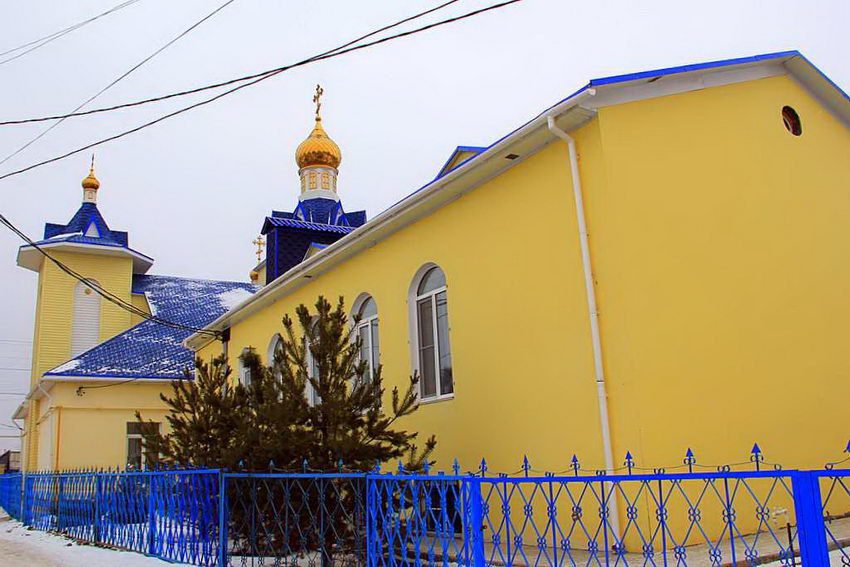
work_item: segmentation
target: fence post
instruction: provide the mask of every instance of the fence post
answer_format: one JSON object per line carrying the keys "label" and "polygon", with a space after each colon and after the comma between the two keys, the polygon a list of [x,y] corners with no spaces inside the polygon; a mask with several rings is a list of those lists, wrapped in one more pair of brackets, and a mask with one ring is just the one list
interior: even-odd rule
{"label": "fence post", "polygon": [[148,554],[155,557],[156,553],[156,473],[147,473],[149,480],[148,484],[149,488],[149,498],[148,511],[149,515],[148,536]]}
{"label": "fence post", "polygon": [[21,506],[20,519],[24,525],[28,525],[27,508],[27,500],[26,496],[27,492],[27,472],[22,473],[21,488],[21,496],[20,494]]}
{"label": "fence post", "polygon": [[64,478],[60,473],[57,480],[58,480],[56,516],[56,529],[58,532],[62,532],[62,516],[63,500]]}
{"label": "fence post", "polygon": [[801,563],[807,567],[829,567],[829,558],[819,482],[819,477],[816,473],[807,471],[796,471],[791,473],[793,496],[798,532],[798,542],[800,549]]}
{"label": "fence post", "polygon": [[95,496],[94,511],[95,515],[94,520],[94,542],[99,544],[100,540],[101,508],[100,504],[101,498],[101,484],[99,472],[95,472]]}
{"label": "fence post", "polygon": [[372,567],[378,563],[373,558],[373,548],[374,542],[372,529],[376,521],[376,516],[373,507],[374,489],[373,485],[374,481],[367,475],[365,476],[366,490],[366,567]]}
{"label": "fence post", "polygon": [[483,536],[483,524],[481,479],[476,477],[470,477],[462,482],[468,483],[469,488],[470,508],[470,524],[469,529],[472,536],[472,560],[473,567],[485,567],[485,560]]}
{"label": "fence post", "polygon": [[219,517],[218,542],[219,547],[218,552],[218,567],[225,567],[227,563],[227,498],[226,475],[223,471],[219,471],[219,508],[218,513]]}

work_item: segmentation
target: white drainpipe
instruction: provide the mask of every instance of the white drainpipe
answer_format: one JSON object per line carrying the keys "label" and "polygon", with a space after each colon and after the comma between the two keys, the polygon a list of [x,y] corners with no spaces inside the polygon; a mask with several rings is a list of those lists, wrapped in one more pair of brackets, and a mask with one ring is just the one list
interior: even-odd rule
{"label": "white drainpipe", "polygon": [[[575,140],[568,134],[557,126],[554,116],[549,115],[547,119],[549,131],[566,142],[568,147],[579,237],[588,308],[597,392],[605,466],[609,474],[613,473],[615,468],[613,455],[605,378],[596,299],[592,266],[589,252],[588,235],[584,211],[583,198]],[[620,534],[616,498],[614,496],[610,513],[611,525],[616,534]]]}

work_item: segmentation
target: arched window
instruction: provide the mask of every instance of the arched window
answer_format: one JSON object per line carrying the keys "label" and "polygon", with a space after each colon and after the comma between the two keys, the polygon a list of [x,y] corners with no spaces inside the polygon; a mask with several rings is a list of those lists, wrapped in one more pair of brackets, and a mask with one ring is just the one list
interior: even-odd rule
{"label": "arched window", "polygon": [[422,399],[436,399],[453,396],[453,378],[447,307],[447,291],[445,275],[439,267],[433,265],[423,269],[411,288],[412,296],[413,318],[415,322],[415,369],[420,377],[420,394]]}
{"label": "arched window", "polygon": [[[80,281],[74,288],[71,345],[71,356],[75,357],[95,346],[99,341],[100,323],[101,297],[88,283]],[[90,280],[93,284],[97,285],[96,280]]]}
{"label": "arched window", "polygon": [[253,350],[249,347],[247,347],[242,350],[241,356],[239,358],[239,381],[244,387],[249,387],[251,383],[251,374],[250,369],[244,362],[243,357],[247,354]]}
{"label": "arched window", "polygon": [[380,365],[380,346],[378,326],[378,315],[376,302],[371,296],[365,295],[362,299],[355,303],[359,317],[355,331],[356,336],[360,339],[360,360],[366,360],[368,368],[363,377],[371,380],[374,376],[375,369]]}
{"label": "arched window", "polygon": [[275,360],[275,356],[278,351],[282,346],[282,338],[280,334],[275,334],[272,338],[269,345],[267,352],[266,364],[269,366],[274,366]]}

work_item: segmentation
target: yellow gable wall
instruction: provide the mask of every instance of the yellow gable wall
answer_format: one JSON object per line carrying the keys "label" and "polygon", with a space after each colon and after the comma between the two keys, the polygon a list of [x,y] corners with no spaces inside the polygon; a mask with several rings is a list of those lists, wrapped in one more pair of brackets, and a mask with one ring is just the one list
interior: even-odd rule
{"label": "yellow gable wall", "polygon": [[[144,294],[131,294],[131,302],[133,306],[141,310],[149,315],[152,313],[147,299]],[[143,321],[144,320],[141,316],[134,314],[130,314],[130,326],[134,326]]]}
{"label": "yellow gable wall", "polygon": [[[405,387],[411,368],[407,296],[412,279],[420,266],[433,261],[443,269],[447,277],[450,332],[455,382],[455,399],[422,405],[417,413],[401,423],[402,427],[420,431],[422,437],[436,433],[438,466],[447,469],[456,456],[466,468],[474,468],[485,455],[494,470],[516,470],[526,452],[538,468],[565,469],[574,451],[594,463],[602,462],[586,311],[565,145],[552,145],[479,188],[395,234],[231,328],[231,366],[236,367],[235,356],[250,344],[264,357],[273,334],[281,330],[280,318],[301,303],[312,305],[321,293],[333,300],[343,294],[348,305],[364,291],[376,298],[380,323],[381,358],[387,387]],[[219,343],[205,347],[199,355],[208,357],[220,351]]]}
{"label": "yellow gable wall", "polygon": [[[601,109],[599,119],[605,162],[593,171],[581,170],[588,179],[586,205],[599,293],[603,345],[610,389],[615,452],[619,461],[629,448],[646,467],[678,463],[689,446],[704,463],[726,463],[745,459],[753,443],[758,440],[768,459],[789,466],[820,466],[831,457],[839,459],[848,435],[839,418],[845,414],[850,374],[850,300],[850,200],[848,196],[850,132],[790,78],[778,77]],[[802,119],[803,135],[795,138],[784,129],[779,112],[784,105],[793,105]],[[608,183],[592,183],[592,176],[604,177]]]}
{"label": "yellow gable wall", "polygon": [[[51,262],[44,261],[39,274],[32,361],[31,385],[34,386],[44,373],[69,359],[71,355],[71,338],[74,290],[78,282]],[[54,257],[85,277],[94,279],[103,287],[126,301],[131,301],[132,261],[128,258],[90,254],[78,252],[57,252],[51,252]],[[25,425],[27,434],[23,449],[22,461],[27,468],[50,468],[54,463],[56,424],[53,420],[50,400],[30,401],[28,420]],[[105,300],[101,300],[100,340],[103,341],[127,329],[131,324],[131,317],[128,312]]]}

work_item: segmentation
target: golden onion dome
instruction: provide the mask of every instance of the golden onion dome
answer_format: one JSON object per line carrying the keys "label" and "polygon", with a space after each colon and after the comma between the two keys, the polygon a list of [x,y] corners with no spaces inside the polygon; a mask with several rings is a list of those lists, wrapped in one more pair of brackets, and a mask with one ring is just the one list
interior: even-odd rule
{"label": "golden onion dome", "polygon": [[82,187],[85,189],[92,189],[96,190],[99,188],[100,184],[94,174],[93,164],[87,177],[82,180]]}
{"label": "golden onion dome", "polygon": [[298,147],[296,151],[296,162],[299,168],[315,166],[321,166],[330,167],[335,169],[339,167],[342,158],[340,148],[327,134],[322,126],[321,117],[317,115],[315,126],[310,134]]}

